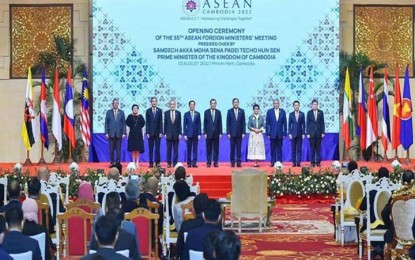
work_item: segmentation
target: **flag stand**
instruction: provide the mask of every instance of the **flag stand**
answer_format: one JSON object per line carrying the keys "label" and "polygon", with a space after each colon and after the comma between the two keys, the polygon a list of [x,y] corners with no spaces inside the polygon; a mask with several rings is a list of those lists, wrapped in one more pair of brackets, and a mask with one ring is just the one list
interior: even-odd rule
{"label": "flag stand", "polygon": [[56,138],[55,139],[54,155],[53,163],[55,164],[60,163],[60,157],[58,147],[59,145]]}
{"label": "flag stand", "polygon": [[86,151],[85,147],[85,143],[82,148],[81,156],[79,162],[87,162],[85,155],[85,149]]}
{"label": "flag stand", "polygon": [[44,141],[42,141],[41,148],[41,155],[40,159],[38,163],[40,165],[46,164],[45,160],[44,159]]}
{"label": "flag stand", "polygon": [[26,159],[23,165],[26,166],[28,166],[33,165],[33,164],[30,159],[29,150],[26,150]]}
{"label": "flag stand", "polygon": [[373,161],[376,161],[374,150],[374,146],[372,142],[371,147],[371,156]]}
{"label": "flag stand", "polygon": [[383,161],[386,162],[388,161],[387,153],[388,152],[384,151]]}
{"label": "flag stand", "polygon": [[408,166],[411,162],[410,158],[409,157],[409,149],[405,152],[407,152],[405,161]]}
{"label": "flag stand", "polygon": [[72,163],[73,162],[72,155],[72,151],[71,144],[69,141],[68,146],[69,144],[69,149],[68,158],[66,162],[68,163]]}

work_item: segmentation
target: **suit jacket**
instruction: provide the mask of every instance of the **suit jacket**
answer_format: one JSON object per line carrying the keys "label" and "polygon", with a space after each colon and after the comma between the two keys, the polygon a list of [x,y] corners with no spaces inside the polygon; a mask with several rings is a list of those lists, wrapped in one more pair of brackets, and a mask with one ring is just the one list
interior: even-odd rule
{"label": "suit jacket", "polygon": [[190,111],[189,111],[184,114],[183,125],[183,134],[188,137],[199,137],[197,136],[201,135],[201,117],[199,112],[195,111],[194,112],[194,118],[192,122],[192,120]]}
{"label": "suit jacket", "polygon": [[43,233],[45,233],[45,239],[46,237],[45,244],[45,259],[51,259],[51,255],[50,252],[51,246],[53,243],[47,230],[45,226],[40,225],[33,221],[30,221],[26,220],[24,224],[24,225],[22,233],[27,236],[32,236],[37,235]]}
{"label": "suit jacket", "polygon": [[92,254],[90,254],[81,258],[83,260],[88,260],[97,259],[96,256],[101,256],[106,260],[126,260],[131,259],[117,253],[115,249],[107,248],[99,248],[96,253]]}
{"label": "suit jacket", "polygon": [[9,254],[1,247],[0,248],[0,259],[5,260],[13,260],[13,258],[11,258]]}
{"label": "suit jacket", "polygon": [[307,116],[306,131],[307,135],[310,135],[310,138],[319,138],[323,137],[321,135],[325,133],[325,128],[324,115],[323,111],[322,111],[318,109],[317,114],[317,121],[314,116],[313,110],[308,111]]}
{"label": "suit jacket", "polygon": [[[126,231],[122,229],[119,229],[119,234],[118,239],[114,247],[115,251],[119,251],[128,249],[130,258],[135,260],[137,259],[141,259],[141,256],[139,251],[137,242],[135,237]],[[95,236],[93,236],[90,243],[90,249],[97,251],[98,254],[99,252],[99,247],[97,242],[95,238]]]}
{"label": "suit jacket", "polygon": [[21,209],[21,203],[17,200],[11,200],[5,205],[0,207],[0,213],[4,213],[5,212],[9,209],[16,207],[20,207]]}
{"label": "suit jacket", "polygon": [[240,137],[244,134],[246,133],[246,124],[244,110],[239,108],[238,107],[237,119],[236,117],[234,108],[232,108],[228,110],[227,115],[227,134],[231,136],[232,137]]}
{"label": "suit jacket", "polygon": [[175,119],[172,123],[171,116],[171,110],[166,110],[164,116],[164,131],[167,140],[178,140],[182,132],[181,118],[181,114],[180,112],[176,110],[174,111],[175,115]]}
{"label": "suit jacket", "polygon": [[184,247],[185,243],[184,238],[184,233],[189,231],[195,228],[197,228],[203,225],[204,221],[202,217],[200,216],[196,216],[196,218],[185,221],[182,224],[180,230],[178,234],[176,246],[176,255],[177,259],[183,259],[184,255]]}
{"label": "suit jacket", "polygon": [[186,240],[184,254],[184,259],[187,260],[189,259],[189,250],[200,251],[204,252],[204,242],[205,238],[209,233],[217,230],[221,230],[221,227],[218,225],[206,223],[203,224],[203,225],[197,228],[195,228],[189,231]]}
{"label": "suit jacket", "polygon": [[146,134],[150,134],[150,137],[158,136],[158,135],[163,133],[162,114],[162,109],[161,109],[157,107],[155,117],[153,114],[151,106],[150,108],[146,110],[145,118],[146,124]]}
{"label": "suit jacket", "polygon": [[287,123],[286,114],[284,110],[280,108],[279,107],[279,111],[278,122],[276,119],[275,112],[274,108],[267,110],[266,119],[266,132],[269,137],[273,139],[277,138],[281,139],[287,135]]}
{"label": "suit jacket", "polygon": [[125,116],[123,111],[119,108],[118,111],[117,118],[115,118],[114,111],[115,110],[111,109],[107,111],[105,121],[105,134],[108,134],[110,138],[118,137],[116,138],[121,138],[126,132]]}
{"label": "suit jacket", "polygon": [[294,111],[289,114],[288,127],[288,134],[291,134],[293,138],[295,138],[301,136],[305,134],[305,115],[303,112],[299,111],[299,117],[297,122],[295,115],[295,113]]}
{"label": "suit jacket", "polygon": [[32,260],[42,260],[41,252],[37,241],[17,231],[9,231],[5,237],[3,243],[2,247],[3,245],[4,250],[10,254],[15,254],[22,253],[30,251],[32,251]]}
{"label": "suit jacket", "polygon": [[220,110],[216,109],[215,110],[215,117],[213,122],[212,118],[211,109],[207,109],[204,113],[204,134],[208,135],[207,136],[207,139],[218,139],[220,134],[221,135],[223,130],[222,127],[222,121],[221,114]]}

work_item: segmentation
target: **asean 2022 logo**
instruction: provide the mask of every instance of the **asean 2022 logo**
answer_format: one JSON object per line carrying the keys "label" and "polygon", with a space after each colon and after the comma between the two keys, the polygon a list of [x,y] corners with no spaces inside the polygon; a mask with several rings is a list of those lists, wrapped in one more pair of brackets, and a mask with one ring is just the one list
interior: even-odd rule
{"label": "asean 2022 logo", "polygon": [[185,14],[189,16],[194,16],[199,13],[200,7],[199,0],[183,0],[183,5],[182,7]]}

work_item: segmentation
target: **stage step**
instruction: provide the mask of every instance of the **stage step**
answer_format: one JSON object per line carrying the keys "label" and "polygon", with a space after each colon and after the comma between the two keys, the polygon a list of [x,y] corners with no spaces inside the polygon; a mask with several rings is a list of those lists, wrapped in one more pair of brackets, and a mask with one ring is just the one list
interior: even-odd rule
{"label": "stage step", "polygon": [[220,175],[194,175],[194,183],[199,182],[201,192],[204,193],[208,194],[209,197],[215,199],[219,198],[223,198],[232,190],[231,177],[232,176]]}

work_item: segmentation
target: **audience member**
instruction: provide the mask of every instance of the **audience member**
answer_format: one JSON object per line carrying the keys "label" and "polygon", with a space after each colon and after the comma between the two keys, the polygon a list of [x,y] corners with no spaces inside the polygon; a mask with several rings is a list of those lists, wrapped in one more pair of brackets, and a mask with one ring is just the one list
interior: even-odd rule
{"label": "audience member", "polygon": [[114,167],[110,168],[110,169],[108,173],[108,180],[113,180],[117,182],[117,184],[120,178],[120,172],[117,167]]}
{"label": "audience member", "polygon": [[41,260],[42,258],[41,253],[38,242],[34,239],[22,234],[23,224],[24,224],[23,213],[22,209],[19,207],[14,207],[7,210],[5,215],[8,228],[8,232],[4,239],[3,244],[4,250],[10,254],[17,254],[32,251],[32,260]]}
{"label": "audience member", "polygon": [[[158,191],[159,180],[155,177],[152,177],[148,178],[144,186],[144,192],[140,194],[140,201],[139,203],[140,207],[147,208],[148,210],[147,199],[152,202],[158,203],[159,206],[158,211],[159,218],[158,225],[158,231],[159,235],[162,233],[163,229],[163,222],[164,218],[163,209],[163,204],[157,199]],[[155,228],[153,227],[152,226],[152,231],[154,235],[154,232]],[[154,244],[154,241],[151,242]]]}
{"label": "audience member", "polygon": [[350,173],[355,170],[358,169],[358,165],[356,161],[351,160],[347,165],[348,172]]}
{"label": "audience member", "polygon": [[[141,256],[139,250],[139,246],[138,239],[131,234],[121,228],[121,224],[124,219],[124,212],[120,209],[114,208],[109,212],[105,215],[115,223],[116,223],[118,230],[118,238],[115,244],[114,248],[116,251],[129,250],[129,257],[134,260],[141,259]],[[93,236],[90,243],[90,249],[97,251],[99,247],[95,236]]]}
{"label": "audience member", "polygon": [[44,226],[38,224],[38,209],[37,202],[31,198],[27,198],[22,204],[22,208],[25,222],[24,223],[23,229],[22,233],[27,236],[32,236],[40,234],[45,232],[45,259],[51,259],[51,255],[50,251],[52,243],[52,241],[47,230]]}
{"label": "audience member", "polygon": [[181,180],[185,180],[186,178],[186,168],[185,170],[184,166],[178,166],[175,170],[174,176],[176,181]]}
{"label": "audience member", "polygon": [[21,208],[21,203],[20,205],[19,199],[21,194],[21,190],[20,183],[16,180],[12,180],[12,181],[8,183],[7,189],[8,197],[9,195],[9,200],[8,204],[4,205],[5,206],[0,207],[0,213],[3,213],[12,208],[19,207],[17,208]]}
{"label": "audience member", "polygon": [[204,248],[203,255],[206,260],[219,260],[223,259],[232,260],[238,260],[241,250],[241,243],[239,237],[232,231],[216,231],[209,233],[204,241]]}
{"label": "audience member", "polygon": [[95,225],[95,232],[94,236],[98,243],[98,248],[96,253],[88,255],[80,259],[88,260],[95,259],[97,255],[103,256],[102,257],[107,260],[119,260],[130,259],[118,253],[114,248],[119,235],[117,223],[112,219],[108,216],[101,216],[97,221]]}
{"label": "audience member", "polygon": [[39,179],[35,177],[36,178],[31,179],[28,183],[28,192],[29,198],[31,198],[35,200],[40,200],[41,190],[41,183]]}
{"label": "audience member", "polygon": [[[120,195],[116,192],[109,192],[106,197],[105,214],[112,211],[113,210],[117,209],[121,209],[121,199]],[[137,237],[135,224],[129,221],[127,221],[123,220],[121,224],[121,228],[136,237],[136,235]]]}
{"label": "audience member", "polygon": [[195,228],[202,226],[204,223],[203,216],[202,214],[206,208],[207,205],[209,201],[207,194],[203,193],[199,193],[201,194],[196,195],[193,201],[193,207],[196,215],[195,219],[191,219],[183,222],[180,228],[178,235],[176,246],[176,253],[177,259],[182,259],[183,257],[184,245],[184,233]]}
{"label": "audience member", "polygon": [[94,199],[94,192],[91,183],[86,181],[82,181],[80,185],[79,184],[78,197],[80,199],[85,199],[90,201],[92,202],[96,201]]}
{"label": "audience member", "polygon": [[125,188],[126,202],[125,200],[122,204],[122,208],[126,214],[132,211],[137,208],[138,208],[138,198],[140,194],[139,189],[140,189],[139,184],[137,180],[130,180],[127,184]]}
{"label": "audience member", "polygon": [[43,167],[39,168],[38,172],[38,176],[37,176],[40,181],[42,182],[42,181],[46,183],[48,183],[49,179],[49,172],[47,168],[46,167]]}
{"label": "audience member", "polygon": [[9,255],[3,248],[2,244],[3,244],[6,228],[6,224],[5,219],[3,215],[0,215],[0,259],[5,260],[13,260]]}
{"label": "audience member", "polygon": [[207,235],[211,232],[217,230],[221,230],[221,228],[218,224],[220,220],[221,212],[221,207],[219,203],[215,200],[210,199],[205,210],[202,214],[204,220],[204,224],[202,226],[189,230],[186,240],[185,245],[184,255],[183,259],[188,260],[189,258],[189,251],[192,250],[202,252],[204,251],[204,241]]}
{"label": "audience member", "polygon": [[173,207],[173,217],[176,229],[179,233],[181,225],[181,224],[183,220],[182,211],[182,210],[181,206],[188,203],[194,199],[194,196],[191,196],[190,189],[190,188],[187,183],[183,180],[179,180],[178,182],[177,180],[173,186],[173,190],[174,189],[177,201],[175,205]]}

